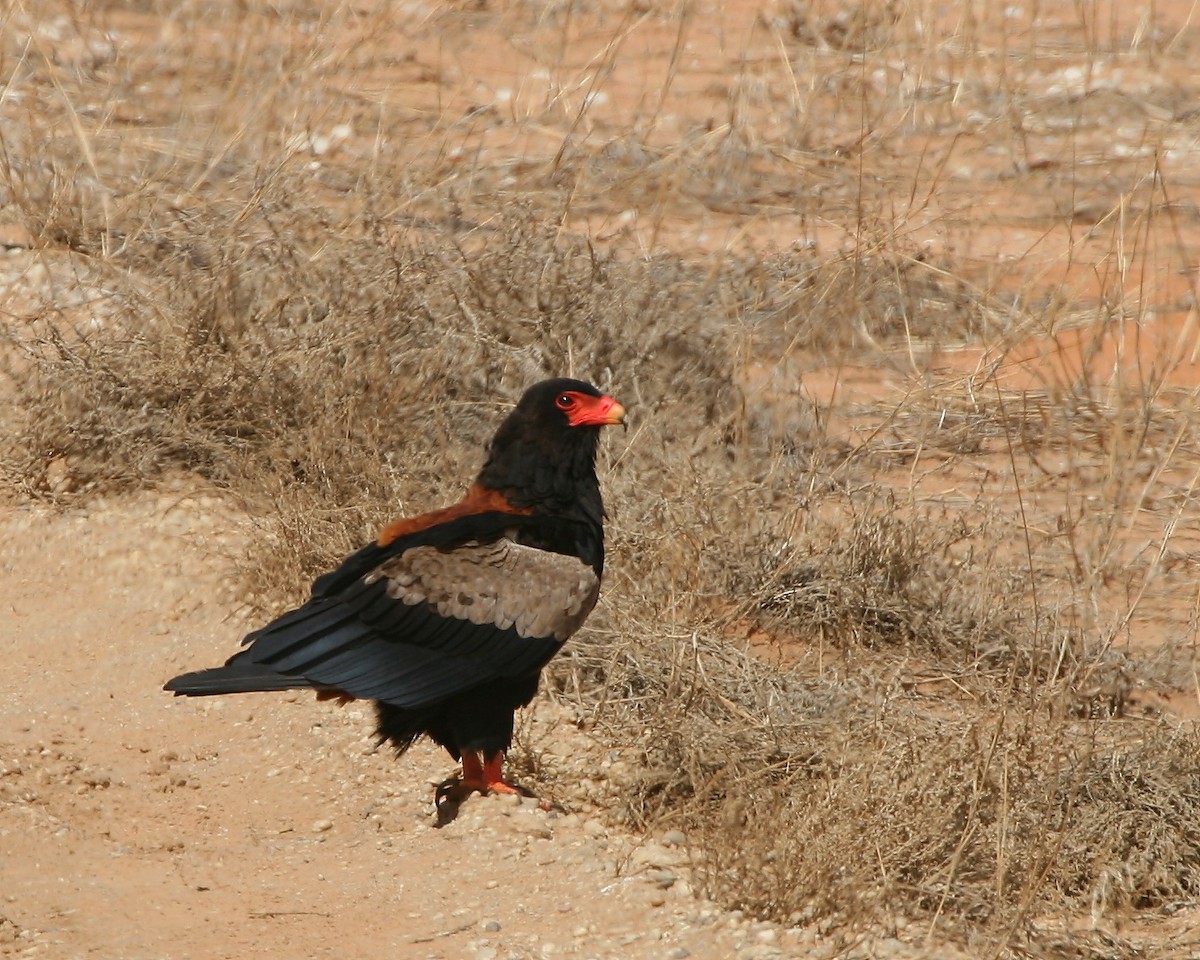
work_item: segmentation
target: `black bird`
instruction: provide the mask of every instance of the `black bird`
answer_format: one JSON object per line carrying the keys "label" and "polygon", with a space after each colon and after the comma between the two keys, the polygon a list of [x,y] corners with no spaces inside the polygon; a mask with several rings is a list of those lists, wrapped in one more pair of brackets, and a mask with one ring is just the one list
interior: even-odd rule
{"label": "black bird", "polygon": [[602,500],[594,465],[601,426],[624,423],[623,405],[586,382],[553,378],[530,387],[496,432],[481,472],[460,503],[387,525],[376,539],[313,582],[310,600],[245,637],[245,648],[219,667],[183,674],[165,684],[166,691],[191,696],[312,688],[323,698],[376,700],[378,736],[402,753],[424,734],[443,746],[462,766],[461,776],[443,783],[437,798],[459,800],[473,792],[525,792],[503,778],[503,761],[512,741],[515,711],[533,699],[542,669],[583,622],[597,602],[604,561]]}

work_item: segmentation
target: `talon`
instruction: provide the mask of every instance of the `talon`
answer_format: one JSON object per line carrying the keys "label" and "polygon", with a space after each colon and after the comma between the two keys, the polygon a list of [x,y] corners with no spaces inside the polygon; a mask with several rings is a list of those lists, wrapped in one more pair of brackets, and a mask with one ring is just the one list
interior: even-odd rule
{"label": "talon", "polygon": [[435,805],[439,807],[446,803],[461,804],[471,793],[484,790],[478,785],[471,784],[458,777],[452,777],[438,784],[435,794]]}
{"label": "talon", "polygon": [[521,785],[505,780],[503,776],[503,769],[504,755],[501,751],[487,758],[482,768],[481,779],[486,785],[486,792],[506,794],[514,794],[531,798],[535,796],[531,791]]}

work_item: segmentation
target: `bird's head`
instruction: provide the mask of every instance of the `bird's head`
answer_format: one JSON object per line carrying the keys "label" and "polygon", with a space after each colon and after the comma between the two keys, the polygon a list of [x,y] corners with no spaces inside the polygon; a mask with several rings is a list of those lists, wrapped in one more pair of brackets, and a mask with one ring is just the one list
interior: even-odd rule
{"label": "bird's head", "polygon": [[619,402],[582,380],[558,378],[540,382],[527,389],[495,434],[479,481],[492,489],[541,488],[553,477],[555,486],[572,476],[590,475],[594,484],[593,466],[600,427],[625,423],[625,409]]}
{"label": "bird's head", "polygon": [[568,428],[591,427],[625,424],[625,408],[613,398],[602,393],[589,383],[575,379],[559,378],[540,382],[525,392],[511,416],[520,418],[544,431],[561,430],[564,423]]}

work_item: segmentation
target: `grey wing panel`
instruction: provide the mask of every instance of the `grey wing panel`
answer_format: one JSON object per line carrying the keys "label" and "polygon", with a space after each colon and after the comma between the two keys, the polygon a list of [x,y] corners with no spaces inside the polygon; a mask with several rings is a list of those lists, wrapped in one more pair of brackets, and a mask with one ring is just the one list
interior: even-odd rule
{"label": "grey wing panel", "polygon": [[380,566],[366,578],[387,580],[387,594],[407,604],[429,603],[440,615],[464,619],[477,624],[489,623],[501,629],[514,628],[521,637],[552,637],[561,642],[575,632],[596,604],[600,579],[592,568],[575,557],[552,553],[502,539],[488,544],[470,543],[444,553],[433,547],[416,547]]}

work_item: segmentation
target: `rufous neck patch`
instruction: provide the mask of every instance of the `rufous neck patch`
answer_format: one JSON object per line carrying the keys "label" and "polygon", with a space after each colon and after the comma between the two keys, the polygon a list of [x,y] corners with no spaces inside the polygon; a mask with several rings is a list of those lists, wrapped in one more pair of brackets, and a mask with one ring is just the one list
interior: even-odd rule
{"label": "rufous neck patch", "polygon": [[502,492],[483,487],[477,483],[472,486],[461,501],[453,505],[410,518],[403,518],[392,522],[382,530],[376,542],[379,547],[386,547],[398,539],[470,515],[494,512],[529,515],[534,511],[531,507],[514,507]]}

